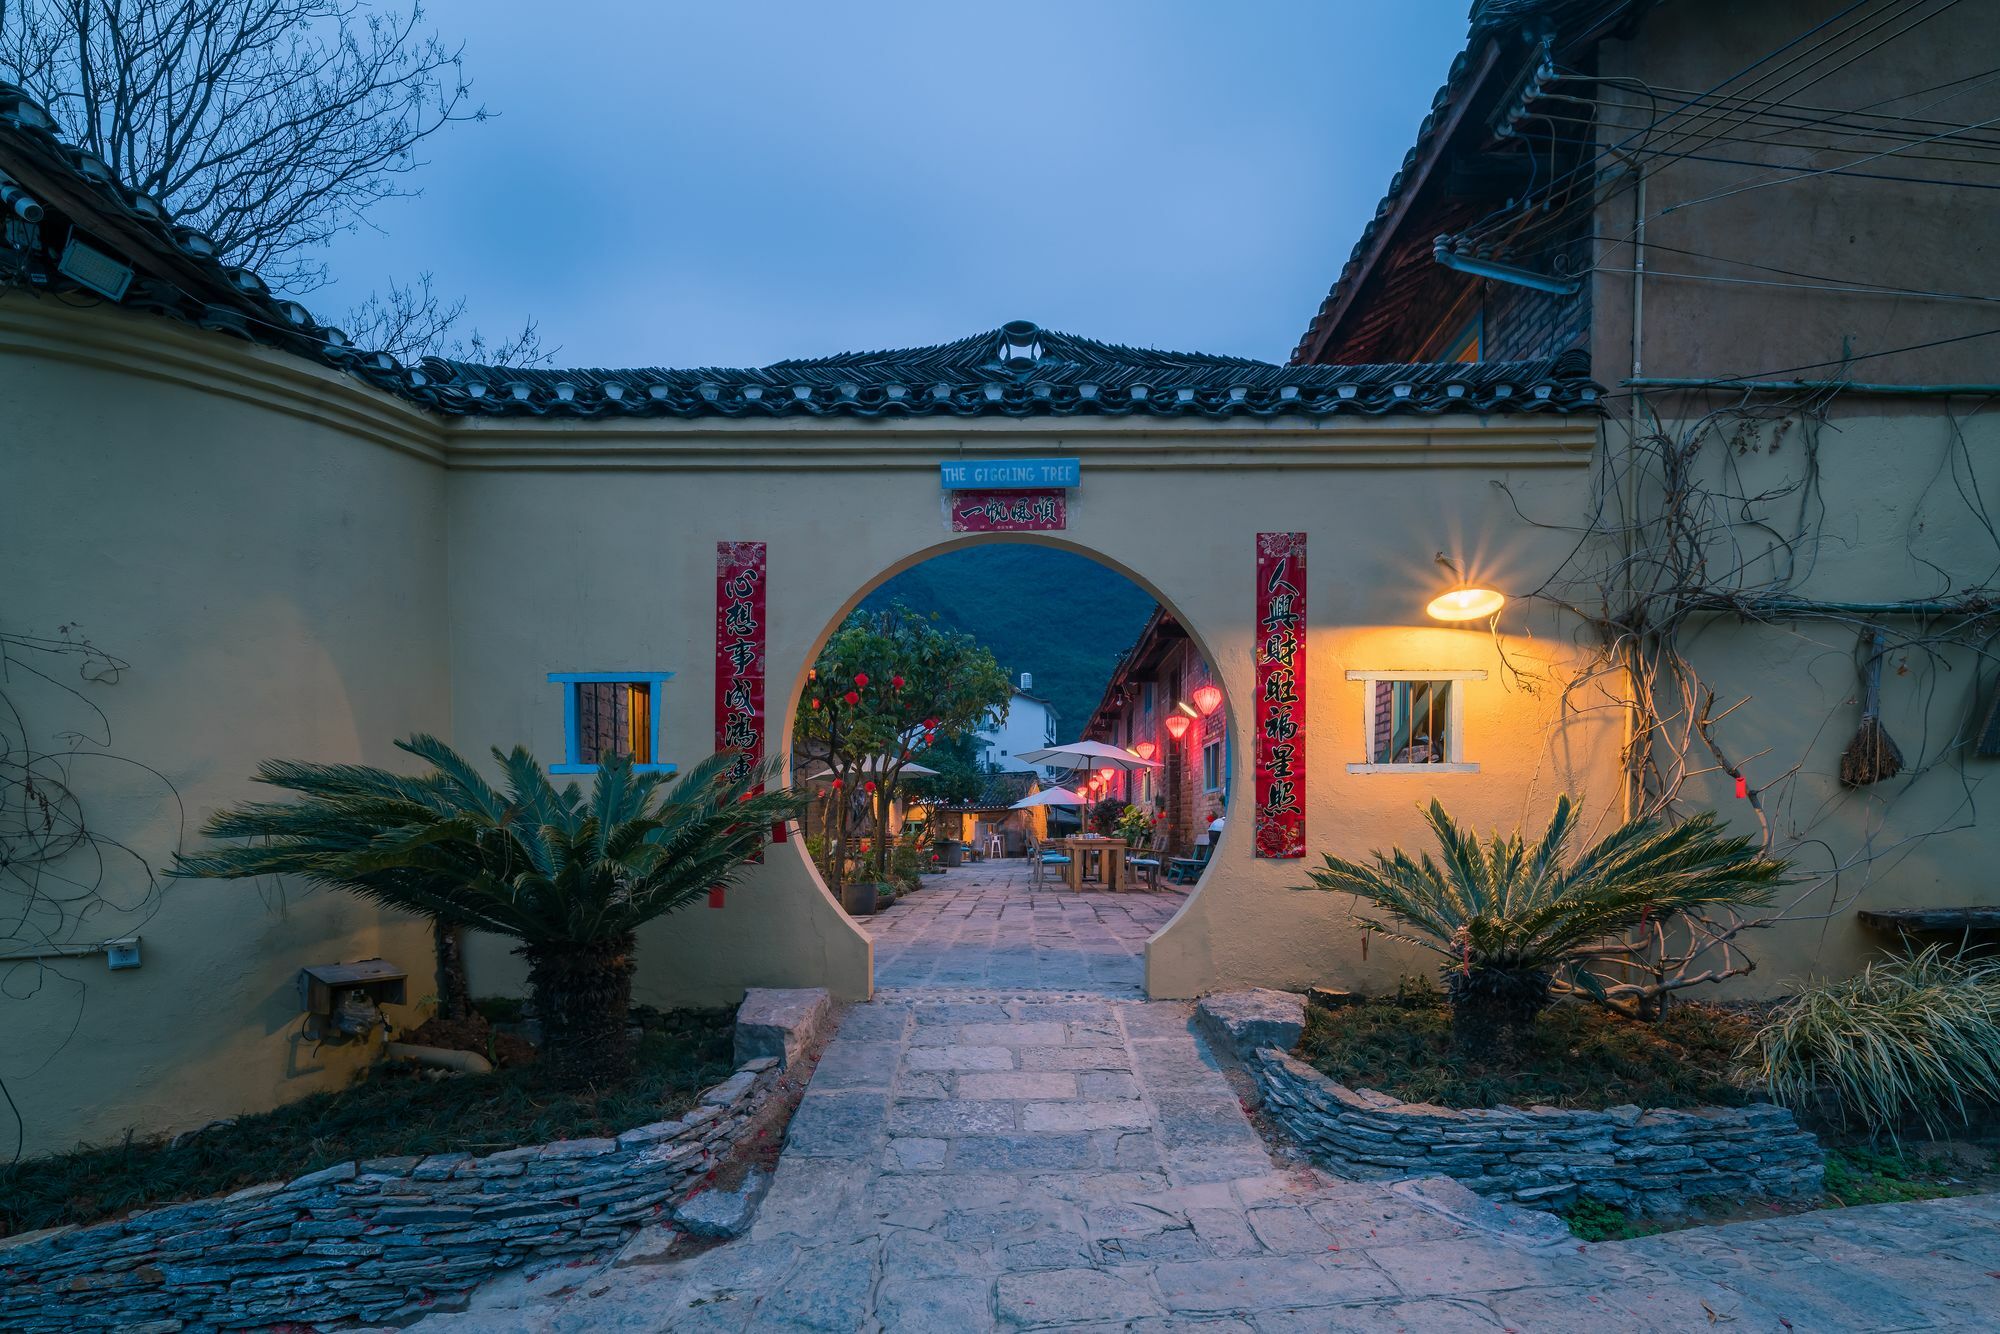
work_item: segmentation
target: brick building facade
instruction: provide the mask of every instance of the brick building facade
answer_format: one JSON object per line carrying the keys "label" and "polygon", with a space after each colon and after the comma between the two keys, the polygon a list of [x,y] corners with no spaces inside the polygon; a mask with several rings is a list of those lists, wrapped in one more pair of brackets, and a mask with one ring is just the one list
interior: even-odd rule
{"label": "brick building facade", "polygon": [[[1169,855],[1188,856],[1214,820],[1224,815],[1231,780],[1226,711],[1218,701],[1204,714],[1196,697],[1205,687],[1221,688],[1210,666],[1175,617],[1157,606],[1134,644],[1124,653],[1084,731],[1084,736],[1138,751],[1161,762],[1163,768],[1112,775],[1108,792],[1129,803],[1148,807],[1163,817]],[[1177,713],[1189,722],[1178,741],[1173,737],[1166,720]]]}

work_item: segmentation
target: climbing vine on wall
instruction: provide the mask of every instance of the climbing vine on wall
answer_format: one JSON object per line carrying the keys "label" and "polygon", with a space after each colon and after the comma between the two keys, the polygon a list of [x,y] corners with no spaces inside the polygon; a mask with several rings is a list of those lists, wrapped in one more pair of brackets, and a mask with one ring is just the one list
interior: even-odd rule
{"label": "climbing vine on wall", "polygon": [[[80,1021],[87,974],[79,951],[92,949],[107,937],[133,934],[158,909],[162,888],[156,865],[169,848],[150,853],[106,832],[79,792],[83,770],[106,767],[128,770],[169,799],[182,829],[186,818],[175,785],[156,769],[114,751],[110,716],[92,696],[117,684],[130,664],[92,643],[76,626],[65,624],[48,637],[0,630],[0,998],[13,1005],[54,994],[74,1011],[70,1034]],[[15,1158],[24,1137],[12,1093],[4,1081],[30,1079],[55,1055],[46,1051],[24,1068],[0,1068],[0,1101],[16,1121]],[[19,1019],[0,1010],[0,1024],[19,1030]],[[91,774],[88,786],[103,791],[103,774]]]}
{"label": "climbing vine on wall", "polygon": [[[1562,683],[1566,713],[1615,713],[1626,723],[1624,813],[1675,819],[1695,809],[1733,804],[1756,823],[1767,852],[1793,861],[1800,876],[1772,908],[1689,916],[1604,947],[1600,960],[1607,1001],[1634,1014],[1655,1015],[1675,991],[1749,973],[1756,965],[1743,937],[1781,922],[1825,920],[1851,907],[1868,882],[1923,842],[1973,825],[1980,776],[1973,766],[1981,719],[2000,667],[1993,643],[2000,626],[2000,538],[1964,430],[1991,400],[1964,407],[1936,399],[1937,412],[1909,420],[1936,423],[1943,445],[1937,458],[1900,460],[1899,478],[1927,470],[1905,520],[1904,545],[1923,584],[1887,601],[1839,600],[1806,592],[1831,541],[1821,458],[1842,394],[1833,386],[1786,395],[1675,396],[1667,412],[1640,395],[1607,431],[1589,517],[1579,526],[1520,516],[1574,536],[1569,557],[1532,595],[1574,615],[1586,666]],[[1849,779],[1874,771],[1884,780],[1859,787],[1834,785],[1810,763],[1815,741],[1855,735],[1869,679],[1886,675],[1903,702],[1915,702],[1922,732],[1897,738],[1901,764],[1843,765]],[[1817,670],[1782,700],[1757,698],[1701,648],[1704,636],[1754,625],[1810,645]],[[1807,706],[1829,660],[1855,687],[1812,724],[1796,753],[1778,753],[1770,741],[1789,730],[1763,724]],[[1958,797],[1927,818],[1914,815],[1908,795],[1920,780],[1954,782]],[[1941,553],[1929,533],[1940,523],[1984,536]]]}

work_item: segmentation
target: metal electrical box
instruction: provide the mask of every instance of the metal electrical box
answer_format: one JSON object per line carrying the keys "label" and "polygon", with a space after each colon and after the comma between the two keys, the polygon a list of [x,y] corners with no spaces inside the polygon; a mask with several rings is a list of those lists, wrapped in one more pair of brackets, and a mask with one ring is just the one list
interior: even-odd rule
{"label": "metal electrical box", "polygon": [[318,1031],[313,1035],[322,1041],[364,1037],[372,1028],[383,1022],[379,1009],[380,1005],[405,1003],[407,975],[404,970],[380,958],[343,963],[302,967],[298,977],[301,1005]]}

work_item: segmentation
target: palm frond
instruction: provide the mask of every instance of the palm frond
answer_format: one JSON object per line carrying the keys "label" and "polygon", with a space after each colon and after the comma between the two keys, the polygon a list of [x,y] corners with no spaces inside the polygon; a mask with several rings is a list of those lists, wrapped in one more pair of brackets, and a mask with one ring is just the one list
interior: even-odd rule
{"label": "palm frond", "polygon": [[1518,833],[1482,842],[1457,824],[1438,800],[1430,802],[1423,815],[1439,846],[1440,859],[1392,849],[1364,863],[1327,856],[1304,888],[1351,894],[1376,913],[1355,915],[1359,926],[1442,954],[1461,970],[1496,969],[1564,977],[1588,995],[1602,990],[1576,977],[1603,942],[1683,914],[1768,903],[1789,871],[1785,863],[1764,856],[1749,838],[1725,835],[1713,813],[1703,813],[1675,826],[1649,819],[1629,821],[1564,865],[1578,825],[1577,805],[1567,794],[1558,800],[1547,827],[1530,846]]}
{"label": "palm frond", "polygon": [[588,799],[574,783],[558,790],[525,748],[493,752],[505,782],[499,789],[435,737],[416,736],[398,745],[434,766],[430,774],[409,777],[361,766],[272,761],[260,767],[259,778],[300,795],[294,802],[251,802],[215,814],[204,829],[215,843],[175,859],[176,876],[227,879],[279,874],[355,894],[387,907],[420,913],[529,942],[579,944],[622,936],[646,921],[685,905],[714,884],[731,882],[764,843],[772,823],[797,814],[803,797],[793,789],[755,790],[776,778],[775,763],[732,779],[735,755],[710,756],[669,785],[660,774],[636,774],[625,760],[603,764]]}

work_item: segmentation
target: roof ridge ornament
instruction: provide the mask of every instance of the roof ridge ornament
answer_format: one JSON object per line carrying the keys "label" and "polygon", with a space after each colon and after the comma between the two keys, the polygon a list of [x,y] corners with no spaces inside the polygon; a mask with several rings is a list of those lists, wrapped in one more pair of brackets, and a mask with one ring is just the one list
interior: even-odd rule
{"label": "roof ridge ornament", "polygon": [[1040,363],[1046,352],[1040,327],[1030,321],[1016,320],[1003,325],[1000,331],[998,357],[1001,367],[1019,374],[1030,372]]}

